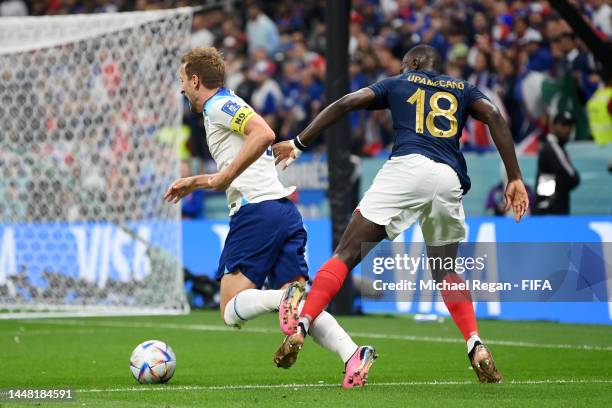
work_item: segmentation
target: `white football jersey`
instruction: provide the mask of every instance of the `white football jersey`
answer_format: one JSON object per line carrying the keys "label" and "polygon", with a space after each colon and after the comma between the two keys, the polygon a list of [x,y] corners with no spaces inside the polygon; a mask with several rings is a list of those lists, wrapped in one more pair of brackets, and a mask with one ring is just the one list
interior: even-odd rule
{"label": "white football jersey", "polygon": [[[231,91],[225,88],[220,88],[218,92],[205,102],[203,113],[207,141],[210,152],[217,165],[218,171],[223,171],[234,159],[238,154],[244,142],[244,130],[247,123],[255,113],[249,105]],[[295,187],[286,187],[279,181],[275,165],[271,147],[233,181],[226,191],[231,216],[239,209],[241,205],[286,197],[294,191]]]}

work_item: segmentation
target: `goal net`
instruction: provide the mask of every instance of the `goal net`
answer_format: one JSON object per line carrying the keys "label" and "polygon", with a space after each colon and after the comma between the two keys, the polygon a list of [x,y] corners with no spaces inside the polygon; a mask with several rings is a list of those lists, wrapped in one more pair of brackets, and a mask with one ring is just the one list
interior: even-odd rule
{"label": "goal net", "polygon": [[179,175],[179,165],[173,138],[181,122],[182,104],[176,72],[180,58],[188,43],[193,10],[185,8],[165,11],[50,17],[0,18],[0,318],[73,314],[91,315],[181,313],[187,310],[183,289],[181,246],[180,207],[163,202],[163,194],[170,182]]}

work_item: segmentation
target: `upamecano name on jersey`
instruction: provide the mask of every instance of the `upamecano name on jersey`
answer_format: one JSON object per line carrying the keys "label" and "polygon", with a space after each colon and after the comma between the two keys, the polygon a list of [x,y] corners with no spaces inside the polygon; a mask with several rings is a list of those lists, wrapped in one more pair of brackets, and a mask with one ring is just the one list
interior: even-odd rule
{"label": "upamecano name on jersey", "polygon": [[428,78],[413,74],[408,75],[406,79],[411,82],[430,86],[447,88],[458,89],[462,90],[465,86],[463,82],[450,80],[442,80],[442,79],[434,81]]}

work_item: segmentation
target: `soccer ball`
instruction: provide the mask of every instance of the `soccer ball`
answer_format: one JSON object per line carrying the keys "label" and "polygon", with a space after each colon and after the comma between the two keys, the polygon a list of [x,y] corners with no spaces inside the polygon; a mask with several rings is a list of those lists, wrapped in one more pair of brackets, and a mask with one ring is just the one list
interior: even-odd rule
{"label": "soccer ball", "polygon": [[168,382],[175,372],[176,362],[176,357],[171,347],[162,341],[154,340],[149,340],[138,345],[133,351],[130,360],[130,369],[133,375],[139,383],[143,384],[162,383]]}

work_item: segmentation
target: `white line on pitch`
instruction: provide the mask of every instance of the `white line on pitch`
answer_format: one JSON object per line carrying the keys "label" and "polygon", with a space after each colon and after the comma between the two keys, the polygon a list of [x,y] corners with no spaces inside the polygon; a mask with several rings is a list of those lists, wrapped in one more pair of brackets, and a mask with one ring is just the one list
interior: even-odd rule
{"label": "white line on pitch", "polygon": [[[271,384],[267,385],[263,384],[227,385],[211,386],[174,386],[170,385],[158,386],[143,386],[119,388],[99,389],[81,389],[75,391],[81,393],[127,392],[166,391],[204,391],[266,389],[317,388],[339,388],[340,384],[320,383],[308,383],[306,384]],[[591,380],[569,379],[548,379],[544,380],[527,380],[523,381],[519,380],[506,382],[505,384],[520,385],[565,384],[611,384],[612,380],[599,380],[595,379]],[[449,385],[468,385],[472,384],[477,385],[472,381],[406,381],[404,382],[392,382],[368,383],[367,387],[390,386],[426,386]]]}
{"label": "white line on pitch", "polygon": [[[45,324],[65,326],[92,326],[121,328],[125,327],[130,328],[169,329],[200,331],[227,332],[236,332],[236,330],[226,326],[216,325],[184,324],[139,322],[90,321],[67,319],[49,319],[47,320],[25,320],[21,323],[46,325]],[[607,346],[583,344],[554,344],[501,340],[491,340],[487,339],[486,343],[490,345],[530,348],[561,349],[586,350],[599,351],[612,351],[612,346]],[[465,343],[459,338],[451,338],[427,336],[401,335],[378,333],[356,332],[349,332],[352,336],[365,338],[389,340],[442,343]],[[280,332],[275,329],[246,327],[240,330],[241,332],[275,334]]]}
{"label": "white line on pitch", "polygon": [[0,336],[7,336],[40,335],[47,335],[70,334],[100,334],[101,332],[106,333],[110,332],[112,328],[108,328],[102,331],[99,329],[69,329],[63,330],[59,329],[53,330],[51,329],[19,330],[7,332],[0,332]]}

